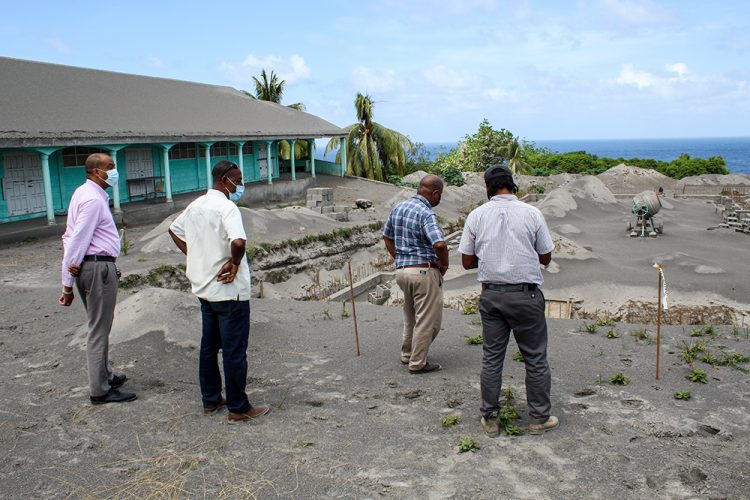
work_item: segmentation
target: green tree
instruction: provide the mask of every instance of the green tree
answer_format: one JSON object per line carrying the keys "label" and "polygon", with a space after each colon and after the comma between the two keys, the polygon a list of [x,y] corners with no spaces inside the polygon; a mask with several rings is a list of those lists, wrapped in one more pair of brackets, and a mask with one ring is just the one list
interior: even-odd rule
{"label": "green tree", "polygon": [[[259,100],[268,101],[281,104],[286,84],[285,80],[280,80],[273,70],[268,75],[265,69],[261,70],[260,78],[253,77],[255,88],[255,96],[246,91],[244,93]],[[282,159],[287,160],[291,159],[291,142],[283,140],[278,142],[279,154]],[[295,159],[306,158],[308,154],[308,146],[307,141],[298,141],[295,145]],[[299,111],[305,111],[305,107],[303,103],[299,102],[286,106]]]}
{"label": "green tree", "polygon": [[[344,138],[346,142],[347,162],[347,174],[382,181],[393,175],[403,176],[406,165],[407,153],[413,149],[411,141],[401,133],[383,126],[373,121],[373,102],[370,96],[358,93],[355,99],[357,122],[345,127],[349,134]],[[340,138],[332,138],[326,146],[325,153],[338,149],[335,161],[340,162]]]}

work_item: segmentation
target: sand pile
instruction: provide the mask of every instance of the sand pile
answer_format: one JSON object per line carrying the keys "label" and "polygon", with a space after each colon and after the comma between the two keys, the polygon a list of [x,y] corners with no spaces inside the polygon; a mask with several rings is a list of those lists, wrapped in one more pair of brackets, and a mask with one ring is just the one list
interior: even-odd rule
{"label": "sand pile", "polygon": [[545,192],[548,192],[559,187],[566,185],[571,182],[582,177],[580,174],[573,174],[563,173],[549,176],[536,176],[520,175],[514,176],[514,180],[519,187],[520,190],[527,191],[533,186],[542,186],[545,188]]}
{"label": "sand pile", "polygon": [[585,260],[591,259],[596,257],[591,251],[585,248],[574,241],[552,231],[550,231],[555,248],[554,247],[553,254],[555,259],[562,259]]}
{"label": "sand pile", "polygon": [[678,190],[687,185],[708,186],[731,185],[750,185],[750,174],[730,174],[726,175],[716,174],[705,174],[703,175],[686,177],[676,182],[675,189]]}
{"label": "sand pile", "polygon": [[599,204],[616,204],[617,200],[609,189],[596,176],[584,176],[575,179],[563,186],[553,189],[537,206],[545,215],[559,218],[563,217],[570,211],[578,208],[578,204],[577,199],[587,202],[591,202]]}
{"label": "sand pile", "polygon": [[428,175],[428,173],[422,170],[418,170],[402,178],[402,181],[406,183],[413,183],[418,184],[424,176]]}
{"label": "sand pile", "polygon": [[656,190],[660,187],[667,189],[673,189],[676,181],[652,169],[644,169],[620,164],[596,176],[613,192],[618,193],[638,193],[647,190]]}

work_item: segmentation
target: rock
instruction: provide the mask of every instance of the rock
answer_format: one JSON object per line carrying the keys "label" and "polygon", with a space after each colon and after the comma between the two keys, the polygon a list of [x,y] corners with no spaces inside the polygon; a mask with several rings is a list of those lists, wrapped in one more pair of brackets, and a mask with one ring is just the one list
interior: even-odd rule
{"label": "rock", "polygon": [[357,208],[363,209],[367,209],[373,207],[373,203],[371,200],[365,199],[357,199],[355,202]]}

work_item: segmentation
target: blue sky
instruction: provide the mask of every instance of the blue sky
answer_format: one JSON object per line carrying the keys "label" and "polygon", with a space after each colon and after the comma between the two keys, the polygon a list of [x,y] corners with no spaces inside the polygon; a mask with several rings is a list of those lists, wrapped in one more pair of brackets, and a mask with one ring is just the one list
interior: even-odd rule
{"label": "blue sky", "polygon": [[482,118],[529,140],[750,136],[750,1],[683,1],[631,0],[526,1],[475,0],[273,2],[109,1],[29,1],[5,3],[0,21],[0,55],[55,63],[224,85],[247,90],[262,68],[275,70],[287,82],[284,103],[303,102],[309,111],[342,127],[355,121],[353,102],[357,92],[369,93],[375,102],[374,120],[421,142],[452,142],[476,130]]}

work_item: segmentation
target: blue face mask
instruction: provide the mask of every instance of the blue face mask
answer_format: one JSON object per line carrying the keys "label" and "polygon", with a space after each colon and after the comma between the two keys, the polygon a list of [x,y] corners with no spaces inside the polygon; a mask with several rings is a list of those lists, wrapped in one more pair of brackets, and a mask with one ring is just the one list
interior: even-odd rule
{"label": "blue face mask", "polygon": [[103,181],[111,187],[113,187],[117,185],[119,178],[119,173],[117,169],[113,169],[111,170],[103,171],[107,174],[107,178]]}
{"label": "blue face mask", "polygon": [[231,179],[227,178],[227,179],[236,189],[234,193],[229,193],[229,197],[230,201],[237,203],[243,196],[245,187],[242,183],[238,185],[234,183]]}

